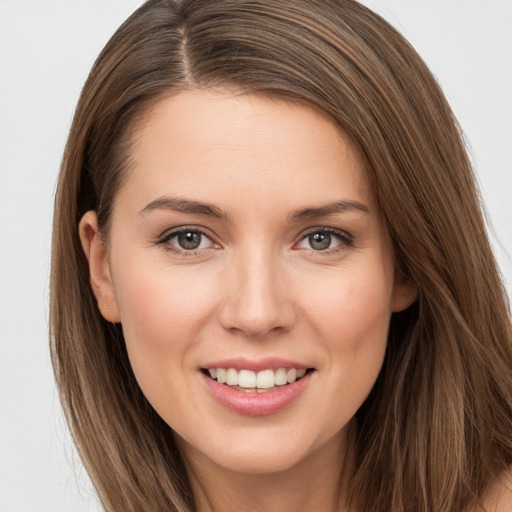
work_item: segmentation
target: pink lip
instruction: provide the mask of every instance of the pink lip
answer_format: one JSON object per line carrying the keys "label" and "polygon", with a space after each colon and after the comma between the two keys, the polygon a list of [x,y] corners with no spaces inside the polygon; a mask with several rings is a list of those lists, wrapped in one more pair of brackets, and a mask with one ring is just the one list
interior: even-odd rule
{"label": "pink lip", "polygon": [[[241,391],[219,383],[200,371],[200,373],[209,391],[216,400],[222,405],[228,409],[239,414],[249,416],[261,416],[274,414],[291,404],[307,387],[310,382],[313,373],[308,373],[299,380],[279,388],[274,391],[269,391],[261,393]],[[219,365],[219,368],[226,367],[236,368],[235,364],[223,366]],[[242,366],[242,368],[253,369],[246,366]],[[279,367],[285,367],[288,365],[276,366]],[[305,367],[298,365],[299,369]],[[298,367],[292,365],[289,367]]]}
{"label": "pink lip", "polygon": [[310,366],[282,358],[268,357],[255,360],[251,360],[244,358],[235,358],[222,360],[209,363],[201,367],[204,369],[215,368],[234,368],[238,370],[245,369],[251,370],[256,372],[268,369],[288,368],[305,369],[309,368]]}

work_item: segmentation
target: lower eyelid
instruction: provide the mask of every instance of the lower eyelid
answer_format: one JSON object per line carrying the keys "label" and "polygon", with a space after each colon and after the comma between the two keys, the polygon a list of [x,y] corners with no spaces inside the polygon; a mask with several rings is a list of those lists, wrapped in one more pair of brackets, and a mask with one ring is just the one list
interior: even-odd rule
{"label": "lower eyelid", "polygon": [[[170,234],[167,239],[165,243],[169,245],[173,245],[176,250],[185,252],[189,253],[206,249],[212,247],[216,245],[212,238],[202,231],[189,229],[184,230],[176,231]],[[177,239],[180,235],[186,233],[195,233],[201,236],[200,246],[201,245],[207,241],[208,247],[198,247],[194,249],[186,249],[179,246],[179,244],[174,245],[170,242],[174,239]]]}
{"label": "lower eyelid", "polygon": [[336,249],[339,245],[343,245],[347,247],[354,245],[354,240],[352,236],[347,233],[342,232],[332,229],[316,229],[308,232],[302,236],[297,245],[306,240],[311,236],[318,233],[327,234],[333,236],[339,240],[339,244],[335,247],[331,249],[321,250],[317,250],[314,252],[326,252]]}
{"label": "lower eyelid", "polygon": [[[157,245],[163,245],[166,251],[190,255],[203,250],[213,248],[220,248],[220,244],[215,241],[212,236],[200,229],[193,227],[184,226],[184,227],[171,230],[157,238],[154,243]],[[303,242],[309,237],[317,233],[321,233],[330,235],[336,238],[339,242],[335,247],[324,249],[302,248],[317,253],[327,253],[336,251],[340,245],[346,248],[354,246],[354,239],[350,234],[332,229],[320,229],[312,230],[304,234],[297,243],[294,244],[294,248]],[[209,241],[209,246],[195,249],[185,249],[170,243],[171,240],[186,232],[191,232],[198,233]]]}
{"label": "lower eyelid", "polygon": [[202,230],[197,228],[184,226],[186,227],[173,229],[165,232],[156,239],[156,243],[165,243],[177,236],[184,233],[191,232],[200,234],[214,243],[212,238],[209,234]]}

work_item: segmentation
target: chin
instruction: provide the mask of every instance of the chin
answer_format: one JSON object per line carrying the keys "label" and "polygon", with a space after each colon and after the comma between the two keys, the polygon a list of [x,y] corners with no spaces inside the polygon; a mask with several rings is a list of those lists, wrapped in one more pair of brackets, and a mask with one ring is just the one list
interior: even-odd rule
{"label": "chin", "polygon": [[299,432],[300,428],[296,423],[292,428],[292,432],[272,431],[267,428],[263,430],[254,429],[236,434],[217,435],[210,442],[196,443],[179,438],[178,444],[187,461],[200,462],[203,466],[212,465],[234,474],[260,475],[281,473],[291,471],[303,465],[309,465],[313,460],[337,457],[341,450],[344,429],[331,436],[317,436]]}
{"label": "chin", "polygon": [[260,475],[280,473],[289,471],[296,467],[304,457],[304,454],[298,453],[295,449],[291,454],[278,449],[274,452],[270,453],[266,451],[250,449],[242,449],[235,453],[223,457],[221,461],[218,461],[218,465],[231,472],[242,474]]}

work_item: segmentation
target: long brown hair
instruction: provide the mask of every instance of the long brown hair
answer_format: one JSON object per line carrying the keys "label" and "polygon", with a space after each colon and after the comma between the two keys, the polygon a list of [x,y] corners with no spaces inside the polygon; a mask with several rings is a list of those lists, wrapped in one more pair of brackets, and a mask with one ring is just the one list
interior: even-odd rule
{"label": "long brown hair", "polygon": [[183,463],[170,429],[145,400],[130,369],[120,325],[108,324],[99,313],[90,285],[88,266],[79,241],[78,222],[87,210],[97,210],[102,231],[107,235],[113,198],[128,171],[131,140],[136,137],[137,121],[160,97],[183,89],[227,87],[304,102],[330,115],[359,148],[388,228],[399,267],[418,286],[419,296],[413,307],[392,317],[385,363],[375,387],[358,412],[354,472],[350,484],[350,501],[359,512],[455,512],[477,504],[492,481],[512,464],[512,332],[506,295],[488,242],[479,198],[460,129],[435,79],[410,45],[387,22],[353,0],[149,0],[121,26],[98,58],[85,85],[74,118],[62,164],[55,205],[51,284],[51,347],[57,383],[68,422],[83,461],[106,511],[194,511],[194,502]]}

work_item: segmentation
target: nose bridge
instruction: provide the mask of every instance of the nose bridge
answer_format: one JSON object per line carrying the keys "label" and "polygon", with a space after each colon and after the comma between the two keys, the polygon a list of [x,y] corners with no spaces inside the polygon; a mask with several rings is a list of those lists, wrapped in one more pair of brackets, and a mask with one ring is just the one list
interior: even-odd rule
{"label": "nose bridge", "polygon": [[272,331],[287,329],[293,321],[293,306],[286,293],[285,274],[277,253],[269,243],[258,243],[254,242],[234,252],[233,257],[227,270],[228,274],[226,281],[229,287],[222,313],[222,320],[224,327],[232,331],[242,332],[249,337],[260,337]]}

